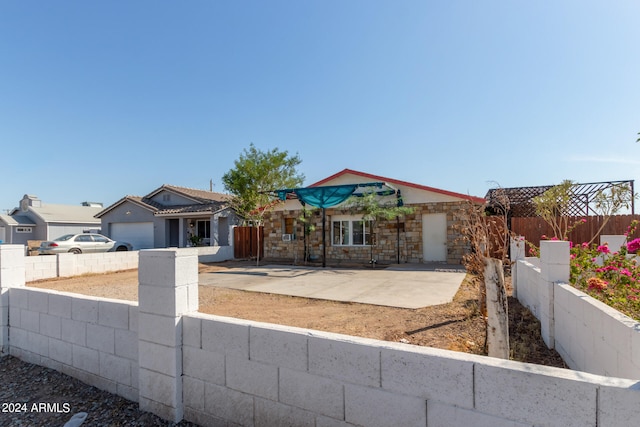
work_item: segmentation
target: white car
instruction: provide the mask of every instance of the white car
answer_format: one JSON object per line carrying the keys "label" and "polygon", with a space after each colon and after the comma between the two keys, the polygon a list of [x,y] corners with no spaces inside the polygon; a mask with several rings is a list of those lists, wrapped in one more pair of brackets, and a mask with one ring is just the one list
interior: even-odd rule
{"label": "white car", "polygon": [[56,254],[69,252],[74,254],[119,251],[132,251],[132,245],[126,242],[116,241],[112,240],[105,236],[99,234],[87,233],[82,234],[70,234],[64,235],[52,241],[43,241],[38,249],[40,255]]}

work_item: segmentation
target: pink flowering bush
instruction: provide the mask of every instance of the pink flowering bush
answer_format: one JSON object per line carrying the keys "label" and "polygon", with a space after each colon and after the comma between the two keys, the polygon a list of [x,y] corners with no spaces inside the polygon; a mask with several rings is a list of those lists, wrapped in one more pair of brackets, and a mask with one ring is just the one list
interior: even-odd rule
{"label": "pink flowering bush", "polygon": [[[609,305],[636,320],[640,320],[640,267],[634,257],[628,257],[627,254],[635,254],[640,248],[640,239],[633,239],[616,251],[612,252],[608,245],[589,245],[585,243],[578,245],[571,245],[570,267],[571,271],[570,280],[572,285],[593,297]],[[637,226],[635,220],[626,235],[630,236]]]}
{"label": "pink flowering bush", "polygon": [[637,254],[640,249],[640,238],[637,238],[627,243],[627,249],[628,253],[633,254]]}

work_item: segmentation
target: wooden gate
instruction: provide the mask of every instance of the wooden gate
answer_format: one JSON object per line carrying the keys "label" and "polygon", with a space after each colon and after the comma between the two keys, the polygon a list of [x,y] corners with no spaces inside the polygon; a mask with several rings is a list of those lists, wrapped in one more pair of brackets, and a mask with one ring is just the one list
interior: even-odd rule
{"label": "wooden gate", "polygon": [[[256,258],[258,255],[258,237],[255,227],[245,226],[234,228],[234,256],[236,259],[251,258]],[[264,251],[264,227],[260,226],[259,229],[259,244],[260,250],[259,257],[263,259]]]}

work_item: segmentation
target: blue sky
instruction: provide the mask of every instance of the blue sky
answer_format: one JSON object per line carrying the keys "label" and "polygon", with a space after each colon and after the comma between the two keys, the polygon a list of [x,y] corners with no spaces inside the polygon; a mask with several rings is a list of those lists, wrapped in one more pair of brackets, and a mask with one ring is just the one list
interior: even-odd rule
{"label": "blue sky", "polygon": [[125,195],[144,195],[165,183],[207,190],[212,179],[215,191],[223,191],[221,177],[251,142],[264,151],[276,147],[300,155],[307,185],[347,168],[478,196],[498,184],[504,187],[551,184],[567,179],[583,182],[640,178],[640,144],[635,143],[640,126],[640,1],[376,1],[372,0],[310,1],[37,1],[3,0],[0,4],[0,154],[3,180],[0,189],[0,210],[16,207],[23,194],[35,194],[46,203],[77,204],[86,200],[113,203]]}

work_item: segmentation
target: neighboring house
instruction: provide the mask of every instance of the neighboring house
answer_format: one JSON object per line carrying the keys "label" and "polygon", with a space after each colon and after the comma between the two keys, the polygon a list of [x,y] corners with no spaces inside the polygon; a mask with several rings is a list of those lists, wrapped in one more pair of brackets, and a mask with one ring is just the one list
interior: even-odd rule
{"label": "neighboring house", "polygon": [[233,241],[232,228],[238,221],[234,211],[228,207],[227,195],[214,192],[169,185],[163,185],[145,196],[125,196],[96,215],[101,221],[103,234],[115,240],[121,240],[131,243],[135,249],[174,247],[183,247],[196,245],[213,246],[231,246]]}
{"label": "neighboring house", "polygon": [[52,240],[65,234],[71,234],[100,231],[100,220],[93,217],[104,208],[101,203],[85,202],[78,206],[43,203],[38,197],[31,195],[24,195],[20,202],[19,207],[15,208],[6,215],[0,215],[0,239],[3,243],[20,244],[26,245],[28,240]]}
{"label": "neighboring house", "polygon": [[[469,203],[484,204],[485,199],[352,170],[346,169],[310,186],[311,187],[382,182],[400,191],[404,206],[415,208],[413,213],[391,221],[379,221],[372,237],[366,223],[362,219],[362,215],[340,208],[343,204],[326,210],[326,258],[333,262],[367,262],[371,260],[371,243],[375,242],[373,256],[376,262],[388,264],[399,262],[443,262],[459,264],[468,247],[462,240],[457,225],[461,224],[458,212]],[[265,221],[264,238],[265,257],[275,259],[303,260],[304,255],[302,208],[299,200],[288,200],[276,207]],[[316,259],[322,256],[322,216],[317,209],[306,219],[314,228],[306,238],[311,258]]]}

